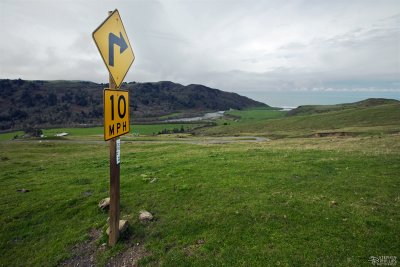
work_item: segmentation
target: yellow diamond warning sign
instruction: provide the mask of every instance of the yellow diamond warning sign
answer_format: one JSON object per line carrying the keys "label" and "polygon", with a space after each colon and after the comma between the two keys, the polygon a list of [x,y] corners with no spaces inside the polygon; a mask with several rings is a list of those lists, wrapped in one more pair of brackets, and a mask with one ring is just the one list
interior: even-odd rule
{"label": "yellow diamond warning sign", "polygon": [[118,89],[126,75],[135,58],[132,48],[130,44],[124,27],[119,14],[118,10],[114,10],[109,16],[93,33],[93,38],[102,57],[104,62],[112,77]]}
{"label": "yellow diamond warning sign", "polygon": [[122,90],[118,90],[104,89],[103,98],[104,96],[104,138],[106,141],[110,139],[124,134],[129,133],[130,129],[129,102],[129,95],[128,91]]}

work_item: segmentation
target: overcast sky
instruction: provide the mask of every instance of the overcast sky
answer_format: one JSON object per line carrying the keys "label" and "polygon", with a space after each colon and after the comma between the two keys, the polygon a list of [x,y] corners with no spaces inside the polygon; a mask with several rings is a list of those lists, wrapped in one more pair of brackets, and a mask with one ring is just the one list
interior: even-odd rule
{"label": "overcast sky", "polygon": [[72,1],[48,0],[38,1],[0,0],[0,78],[84,80],[99,82],[108,82],[107,71],[92,39],[92,32],[107,16],[107,10],[118,9],[134,51],[136,59],[124,81],[150,81],[169,80],[184,84],[197,83],[233,92],[260,92],[294,90],[301,91],[370,91],[400,93],[400,1],[337,0],[325,1],[267,1],[262,0],[222,1],[218,0],[204,1],[105,1],[99,0]]}

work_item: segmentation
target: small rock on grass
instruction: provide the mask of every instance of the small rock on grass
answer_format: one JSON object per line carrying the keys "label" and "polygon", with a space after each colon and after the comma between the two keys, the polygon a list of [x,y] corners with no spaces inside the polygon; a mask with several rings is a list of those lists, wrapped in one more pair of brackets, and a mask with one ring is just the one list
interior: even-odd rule
{"label": "small rock on grass", "polygon": [[205,240],[203,239],[199,239],[198,241],[197,239],[197,244],[200,244],[198,245],[203,244],[205,243]]}
{"label": "small rock on grass", "polygon": [[[128,227],[128,223],[129,224],[127,220],[120,220],[119,223],[119,232],[121,233],[125,231]],[[108,227],[106,231],[107,235],[109,235],[110,231],[110,227]]]}
{"label": "small rock on grass", "polygon": [[150,212],[146,211],[140,211],[139,217],[140,221],[145,222],[153,220],[153,216]]}
{"label": "small rock on grass", "polygon": [[332,206],[337,205],[339,204],[334,200],[331,200],[333,201],[330,201],[330,205]]}
{"label": "small rock on grass", "polygon": [[103,199],[99,202],[98,207],[103,210],[107,209],[109,207],[110,203],[110,199],[109,197],[104,199]]}
{"label": "small rock on grass", "polygon": [[18,189],[15,191],[23,193],[30,192],[30,191],[31,190],[27,189],[21,188],[23,189]]}
{"label": "small rock on grass", "polygon": [[82,196],[88,197],[92,195],[93,193],[90,191],[86,191],[82,193],[84,195]]}

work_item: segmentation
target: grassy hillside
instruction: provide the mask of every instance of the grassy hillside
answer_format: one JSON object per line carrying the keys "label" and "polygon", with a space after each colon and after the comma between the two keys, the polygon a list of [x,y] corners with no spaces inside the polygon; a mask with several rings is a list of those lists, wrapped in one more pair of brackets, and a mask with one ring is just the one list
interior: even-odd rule
{"label": "grassy hillside", "polygon": [[[242,118],[239,120],[233,120],[228,123],[226,121],[222,122],[216,127],[203,129],[198,131],[199,134],[226,135],[230,135],[241,134],[239,135],[254,134],[263,135],[272,137],[277,136],[281,137],[288,136],[302,136],[311,135],[319,132],[340,131],[344,131],[357,134],[367,133],[400,132],[400,101],[392,104],[387,104],[368,106],[361,108],[351,108],[307,115],[300,115],[285,117],[283,112],[258,109],[244,112],[240,111],[233,112],[234,115]],[[249,113],[255,113],[249,117]]]}
{"label": "grassy hillside", "polygon": [[[103,116],[103,89],[109,85],[80,81],[28,81],[20,80],[0,80],[0,130],[20,130],[29,126],[47,128],[55,127],[86,126],[90,125],[94,126],[102,124]],[[161,117],[171,114],[181,114],[177,117],[209,111],[227,110],[231,108],[238,109],[253,107],[268,107],[266,105],[234,93],[230,93],[200,85],[193,85],[184,86],[176,83],[164,81],[152,83],[123,83],[121,89],[129,90],[131,119],[132,123],[156,121]]]}
{"label": "grassy hillside", "polygon": [[249,108],[251,109],[239,110],[232,110],[228,112],[227,113],[228,116],[233,116],[234,119],[238,121],[243,121],[247,122],[252,121],[260,121],[277,118],[283,117],[286,113],[279,110],[271,108]]}
{"label": "grassy hillside", "polygon": [[369,107],[378,106],[389,104],[396,104],[400,103],[400,101],[392,99],[376,98],[372,98],[353,103],[342,104],[332,105],[310,105],[300,106],[297,108],[292,110],[287,113],[288,116],[313,114],[344,110],[351,109],[361,109]]}

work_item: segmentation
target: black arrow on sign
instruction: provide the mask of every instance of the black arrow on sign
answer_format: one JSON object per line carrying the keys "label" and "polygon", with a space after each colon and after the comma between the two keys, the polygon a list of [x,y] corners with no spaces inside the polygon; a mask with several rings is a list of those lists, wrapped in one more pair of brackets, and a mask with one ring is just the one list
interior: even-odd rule
{"label": "black arrow on sign", "polygon": [[114,66],[114,44],[118,45],[120,48],[120,54],[122,54],[128,47],[128,46],[122,35],[121,31],[120,33],[120,37],[119,37],[112,33],[109,33],[109,64],[110,66]]}

